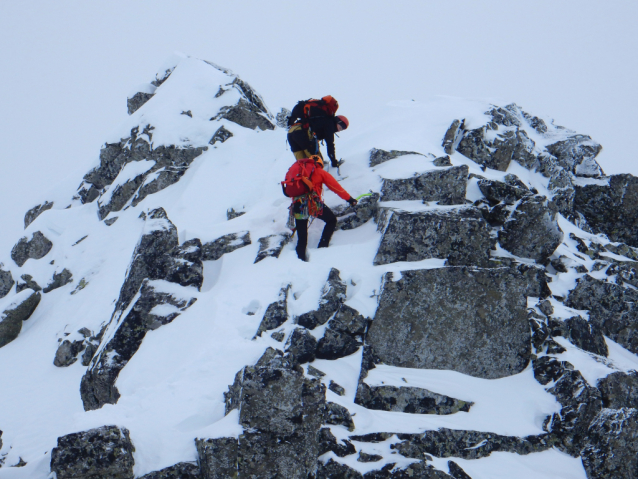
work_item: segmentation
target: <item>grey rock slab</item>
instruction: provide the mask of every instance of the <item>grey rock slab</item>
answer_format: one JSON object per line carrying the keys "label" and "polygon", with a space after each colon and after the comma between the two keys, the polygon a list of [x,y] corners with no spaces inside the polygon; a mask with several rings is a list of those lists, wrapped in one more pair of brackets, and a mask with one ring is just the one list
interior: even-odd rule
{"label": "grey rock slab", "polygon": [[41,232],[37,230],[29,241],[27,237],[21,238],[17,244],[12,249],[11,254],[11,258],[15,261],[18,266],[22,267],[28,259],[40,259],[48,254],[54,244]]}
{"label": "grey rock slab", "polygon": [[316,357],[320,359],[328,359],[332,360],[348,356],[356,352],[363,343],[363,338],[368,327],[369,320],[365,318],[357,311],[349,306],[342,304],[334,316],[329,322],[323,337],[319,340],[316,351]]}
{"label": "grey rock slab", "polygon": [[227,211],[227,218],[229,221],[240,216],[244,215],[247,212],[243,211],[235,211],[235,209],[233,208],[229,208]]}
{"label": "grey rock slab", "polygon": [[25,214],[24,221],[24,227],[25,229],[43,212],[52,208],[54,204],[54,202],[45,201],[43,204],[39,204],[32,208]]}
{"label": "grey rock slab", "polygon": [[16,283],[16,292],[18,293],[26,289],[31,289],[34,291],[41,291],[42,289],[37,282],[33,280],[32,276],[28,274],[24,274],[20,276],[23,282]]}
{"label": "grey rock slab", "polygon": [[449,471],[452,476],[455,479],[472,479],[458,464],[453,461],[448,461],[448,465]]}
{"label": "grey rock slab", "polygon": [[341,205],[332,209],[338,221],[336,229],[349,230],[359,227],[366,223],[371,219],[377,217],[379,209],[378,203],[380,197],[379,193],[372,193],[371,195],[361,198],[356,206]]}
{"label": "grey rock slab", "polygon": [[259,327],[254,337],[259,337],[266,331],[276,329],[286,322],[289,318],[287,310],[287,300],[290,289],[292,285],[290,284],[280,289],[278,300],[269,304],[265,312]]}
{"label": "grey rock slab", "polygon": [[638,238],[635,233],[638,226],[638,177],[628,174],[610,175],[608,185],[591,184],[584,186],[576,186],[574,201],[574,210],[582,215],[595,233],[602,233],[607,235],[612,242],[622,242],[634,247],[638,246]]}
{"label": "grey rock slab", "polygon": [[67,367],[75,363],[79,354],[86,348],[85,342],[82,340],[78,340],[70,341],[65,339],[60,344],[57,350],[53,363],[57,367]]}
{"label": "grey rock slab", "polygon": [[222,236],[213,241],[204,243],[202,247],[202,261],[215,261],[221,258],[225,254],[229,253],[243,247],[251,244],[250,231],[243,231]]}
{"label": "grey rock slab", "polygon": [[374,262],[375,266],[404,261],[419,261],[431,258],[446,259],[449,265],[472,265],[487,266],[494,241],[490,234],[490,229],[479,210],[473,207],[454,208],[411,213],[400,211],[386,210],[380,220],[379,228],[384,232]]}
{"label": "grey rock slab", "polygon": [[37,307],[41,299],[41,293],[28,290],[16,294],[9,304],[5,306],[4,310],[0,314],[0,348],[14,340],[20,333],[22,326],[22,322],[29,319]]}
{"label": "grey rock slab", "polygon": [[335,268],[331,268],[327,281],[323,287],[318,309],[303,314],[295,318],[296,323],[308,329],[313,329],[320,325],[325,324],[340,308],[346,297],[347,285],[341,280],[339,271]]}
{"label": "grey rock slab", "polygon": [[288,120],[291,114],[291,111],[285,108],[281,108],[281,110],[277,113],[276,118],[276,125],[281,128],[287,128],[288,126]]}
{"label": "grey rock slab", "polygon": [[200,470],[199,466],[196,464],[186,462],[182,462],[158,471],[154,471],[145,475],[140,477],[139,479],[201,479]]}
{"label": "grey rock slab", "polygon": [[517,256],[533,259],[542,264],[546,262],[563,240],[564,235],[556,220],[556,212],[549,205],[546,197],[538,195],[524,197],[516,204],[514,210],[504,224],[502,229],[498,234],[498,239],[501,246],[506,250]]}
{"label": "grey rock slab", "polygon": [[426,389],[415,387],[371,386],[363,382],[358,387],[355,402],[368,409],[416,414],[431,414],[444,415],[453,414],[460,411],[468,413],[473,403],[470,401],[465,401],[453,398],[430,391]]}
{"label": "grey rock slab", "polygon": [[[171,322],[194,303],[196,299],[189,296],[188,291],[184,291],[184,297],[175,296],[170,292],[163,291],[163,285],[161,281],[153,281],[145,280],[140,289],[140,294],[133,306],[121,321],[112,320],[108,327],[115,329],[110,339],[93,359],[90,366],[81,381],[80,392],[84,407],[87,411],[101,408],[105,404],[115,404],[120,396],[115,383],[120,372],[137,351],[148,331],[156,329]],[[161,305],[169,306],[159,312],[153,308]]]}
{"label": "grey rock slab", "polygon": [[326,405],[326,410],[325,423],[331,425],[338,425],[346,427],[349,431],[353,431],[355,427],[354,422],[350,413],[347,408],[341,405],[332,402],[328,402]]}
{"label": "grey rock slab", "polygon": [[257,263],[268,257],[278,258],[285,245],[291,240],[291,233],[280,233],[278,234],[271,235],[258,239],[260,247],[254,263]]}
{"label": "grey rock slab", "polygon": [[416,368],[453,370],[480,378],[494,379],[520,373],[529,363],[531,351],[531,336],[527,313],[527,296],[534,296],[542,287],[537,270],[512,268],[478,269],[463,267],[450,267],[437,269],[404,271],[399,280],[394,281],[391,272],[385,275],[377,312],[368,330],[365,349],[371,348],[383,363],[394,366]]}
{"label": "grey rock slab", "polygon": [[295,364],[302,364],[314,361],[316,356],[317,342],[316,338],[305,328],[295,328],[289,337],[286,347],[286,353],[290,355]]}
{"label": "grey rock slab", "polygon": [[197,439],[195,440],[201,474],[201,479],[237,479],[238,439],[231,437],[223,437],[212,439]]}
{"label": "grey rock slab", "polygon": [[11,271],[6,271],[1,268],[2,264],[0,262],[0,298],[4,297],[8,294],[15,283]]}
{"label": "grey rock slab", "polygon": [[634,371],[626,372],[615,372],[602,379],[598,382],[597,386],[601,393],[604,407],[613,409],[630,408],[638,409],[638,372]]}
{"label": "grey rock slab", "polygon": [[598,415],[592,422],[588,430],[588,444],[582,451],[582,463],[589,478],[603,479],[632,478],[638,477],[638,431],[638,410],[631,408],[622,408],[620,409],[602,409]]}
{"label": "grey rock slab", "polygon": [[414,177],[403,179],[384,179],[381,194],[381,201],[421,200],[425,202],[437,202],[442,205],[456,205],[465,204],[467,181],[469,169],[467,165],[429,171]]}
{"label": "grey rock slab", "polygon": [[44,293],[47,293],[51,291],[61,287],[72,282],[72,273],[68,269],[64,268],[60,273],[54,273],[51,281],[43,290]]}
{"label": "grey rock slab", "polygon": [[395,150],[387,151],[375,148],[373,148],[370,152],[369,166],[372,167],[376,166],[382,163],[401,156],[410,155],[417,155],[424,156],[420,153],[409,151],[405,151]]}
{"label": "grey rock slab", "polygon": [[169,253],[169,256],[166,261],[167,265],[165,274],[162,278],[168,281],[186,287],[193,286],[200,290],[204,280],[202,259],[203,253],[203,247],[199,238],[194,238],[174,247]]}
{"label": "grey rock slab", "polygon": [[549,320],[549,329],[552,336],[563,336],[576,346],[584,350],[604,357],[608,357],[608,349],[601,329],[595,324],[579,316],[574,316],[563,321],[553,320]]}
{"label": "grey rock slab", "polygon": [[443,139],[442,146],[444,150],[447,155],[451,155],[455,150],[456,142],[459,132],[461,128],[461,121],[457,119],[458,120],[454,120],[446,132]]}
{"label": "grey rock slab", "polygon": [[134,464],[133,453],[135,449],[130,439],[128,430],[117,426],[104,426],[96,429],[65,435],[57,439],[57,446],[51,452],[51,472],[57,473],[57,479],[134,479],[133,468]]}
{"label": "grey rock slab", "polygon": [[363,479],[363,475],[356,470],[351,468],[345,464],[342,464],[330,458],[325,464],[323,461],[318,461],[317,471],[316,475],[317,479]]}

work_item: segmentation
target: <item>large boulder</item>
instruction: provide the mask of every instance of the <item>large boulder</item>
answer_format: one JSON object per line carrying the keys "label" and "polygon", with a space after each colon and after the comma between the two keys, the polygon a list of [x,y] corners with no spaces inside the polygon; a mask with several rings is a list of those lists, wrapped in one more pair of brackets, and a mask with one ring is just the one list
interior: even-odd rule
{"label": "large boulder", "polygon": [[290,284],[280,289],[278,300],[271,303],[267,307],[259,327],[254,337],[259,337],[266,331],[276,329],[288,320],[287,303],[288,295],[292,285]]}
{"label": "large boulder", "polygon": [[11,258],[15,261],[18,266],[22,267],[29,258],[34,259],[40,259],[48,254],[53,245],[51,241],[42,234],[42,232],[38,231],[33,234],[31,240],[29,240],[25,237],[21,238],[17,244],[12,249],[11,254]]}
{"label": "large boulder", "polygon": [[401,156],[410,155],[417,155],[424,156],[420,153],[409,151],[404,151],[396,150],[386,151],[381,149],[373,148],[370,152],[369,166],[372,167],[376,166],[382,163]]}
{"label": "large boulder", "polygon": [[206,439],[197,439],[195,440],[201,474],[201,479],[220,479],[237,478],[238,441],[235,437],[223,437],[222,438]]}
{"label": "large boulder", "polygon": [[414,177],[403,179],[384,179],[381,194],[381,201],[420,200],[424,202],[434,201],[442,205],[456,205],[465,204],[467,181],[469,169],[466,164],[462,166],[433,170]]}
{"label": "large boulder", "polygon": [[551,208],[546,197],[538,195],[524,197],[517,203],[514,210],[504,224],[503,229],[499,231],[498,238],[500,245],[505,249],[515,255],[533,259],[541,264],[546,262],[563,240],[563,233],[556,220],[556,211]]}
{"label": "large boulder", "polygon": [[302,370],[279,352],[269,348],[255,366],[248,366],[239,371],[233,384],[226,395],[227,412],[235,408],[239,408],[239,421],[245,432],[238,437],[237,477],[265,478],[280,477],[295,479],[305,479],[314,473],[319,452],[319,432],[325,416],[325,386],[317,379],[305,378]]}
{"label": "large boulder", "polygon": [[638,410],[631,408],[622,408],[620,409],[602,409],[598,415],[592,422],[588,430],[587,445],[582,451],[582,462],[589,478],[603,479],[632,478],[638,477],[638,431]]}
{"label": "large boulder", "polygon": [[320,325],[325,324],[341,307],[346,298],[347,285],[341,280],[339,271],[335,268],[331,268],[328,279],[323,288],[318,309],[303,314],[295,318],[296,323],[308,329],[313,329]]}
{"label": "large boulder", "polygon": [[145,475],[140,477],[139,479],[201,479],[200,471],[200,467],[194,463],[182,462],[158,471],[154,471]]}
{"label": "large boulder", "polygon": [[51,452],[51,472],[56,473],[58,479],[134,479],[133,467],[134,463],[133,453],[135,449],[130,439],[128,430],[115,426],[104,426],[99,428],[67,435],[58,438],[57,445]]}
{"label": "large boulder", "polygon": [[14,340],[20,333],[22,326],[22,322],[28,319],[32,315],[39,303],[41,298],[41,293],[28,289],[18,293],[12,297],[5,299],[0,306],[3,310],[0,314],[0,348]]}
{"label": "large boulder", "polygon": [[566,139],[547,146],[545,147],[552,155],[556,157],[559,163],[564,169],[573,173],[577,176],[590,177],[597,177],[603,174],[602,169],[595,159],[598,154],[602,150],[602,146],[586,135],[573,135]]}
{"label": "large boulder", "polygon": [[446,259],[449,265],[469,265],[488,266],[490,251],[494,242],[490,234],[490,229],[479,210],[473,207],[452,208],[420,212],[408,212],[385,209],[380,221],[379,229],[384,232],[374,262],[375,266],[403,261],[419,261],[431,258]]}
{"label": "large boulder", "polygon": [[257,263],[268,257],[278,258],[282,251],[284,246],[291,240],[291,233],[279,233],[260,238],[258,239],[260,247],[254,263]]}
{"label": "large boulder", "polygon": [[369,409],[417,414],[433,414],[442,415],[453,414],[460,411],[469,412],[472,402],[456,399],[421,388],[413,387],[371,386],[363,382],[358,387],[355,402],[360,405]]}
{"label": "large boulder", "polygon": [[615,372],[600,380],[597,386],[601,392],[604,407],[612,409],[631,408],[638,409],[638,372],[632,371],[628,373],[620,372]]}
{"label": "large boulder", "polygon": [[466,267],[450,267],[437,269],[404,271],[396,282],[391,273],[386,274],[378,308],[367,334],[366,349],[371,349],[382,363],[401,367],[452,370],[477,377],[493,379],[520,373],[529,363],[531,351],[531,336],[527,313],[527,296],[541,296],[544,292],[544,280],[539,270],[522,268],[474,269]]}
{"label": "large boulder", "polygon": [[236,233],[228,234],[220,237],[215,240],[203,244],[202,257],[202,261],[215,261],[221,258],[225,254],[229,253],[243,247],[251,244],[250,231],[243,231]]}
{"label": "large boulder", "polygon": [[638,177],[628,174],[610,175],[607,184],[590,184],[583,186],[575,186],[574,210],[582,215],[594,232],[606,234],[612,242],[622,242],[634,247],[638,246],[638,238],[635,233],[638,226]]}

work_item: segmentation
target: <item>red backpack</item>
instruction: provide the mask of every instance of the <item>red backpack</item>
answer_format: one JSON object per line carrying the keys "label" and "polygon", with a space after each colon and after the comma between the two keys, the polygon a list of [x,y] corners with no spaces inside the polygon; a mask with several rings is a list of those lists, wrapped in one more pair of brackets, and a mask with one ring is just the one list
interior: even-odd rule
{"label": "red backpack", "polygon": [[305,158],[296,161],[289,169],[285,177],[285,180],[281,182],[283,194],[288,197],[295,197],[303,195],[312,190],[313,185],[311,179],[315,169],[315,162],[311,159]]}

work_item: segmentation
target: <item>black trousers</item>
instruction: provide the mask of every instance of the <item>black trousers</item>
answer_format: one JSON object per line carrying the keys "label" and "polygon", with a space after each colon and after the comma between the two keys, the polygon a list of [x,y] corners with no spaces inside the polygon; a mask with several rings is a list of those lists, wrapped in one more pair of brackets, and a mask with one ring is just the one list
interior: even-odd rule
{"label": "black trousers", "polygon": [[[337,222],[337,218],[328,206],[324,204],[322,214],[316,217],[325,222],[325,224],[320,241],[317,248],[328,247],[331,238],[335,230]],[[298,235],[298,240],[296,250],[298,257],[304,261],[306,261],[306,251],[308,236],[308,219],[303,220],[295,219],[296,231]]]}

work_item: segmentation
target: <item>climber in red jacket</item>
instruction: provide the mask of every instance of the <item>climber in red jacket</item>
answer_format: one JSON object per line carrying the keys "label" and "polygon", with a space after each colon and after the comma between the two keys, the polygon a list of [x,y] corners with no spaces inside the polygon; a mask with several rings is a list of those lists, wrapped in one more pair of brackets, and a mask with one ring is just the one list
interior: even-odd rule
{"label": "climber in red jacket", "polygon": [[323,161],[318,155],[314,155],[309,158],[314,160],[316,166],[310,178],[313,186],[311,191],[301,196],[293,197],[292,212],[294,214],[296,230],[298,234],[298,240],[296,251],[300,260],[307,261],[306,253],[307,239],[308,218],[312,216],[325,222],[325,226],[319,243],[318,248],[328,247],[337,223],[336,217],[329,207],[324,204],[322,196],[324,183],[332,191],[353,206],[357,205],[357,200],[344,190],[334,177],[323,169]]}

